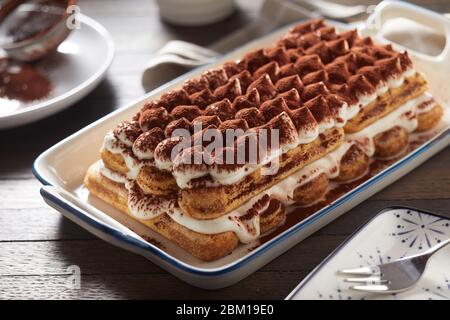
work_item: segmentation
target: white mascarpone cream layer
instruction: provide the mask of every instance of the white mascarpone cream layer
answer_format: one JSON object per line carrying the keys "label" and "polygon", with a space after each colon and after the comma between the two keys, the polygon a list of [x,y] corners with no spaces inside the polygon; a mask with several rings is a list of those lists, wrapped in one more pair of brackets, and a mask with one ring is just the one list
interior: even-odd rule
{"label": "white mascarpone cream layer", "polygon": [[405,79],[413,76],[417,73],[414,68],[409,68],[402,73],[394,77],[389,78],[387,81],[382,81],[375,90],[375,93],[367,94],[358,96],[358,102],[353,105],[348,107],[348,113],[347,117],[343,117],[344,120],[347,121],[356,116],[359,110],[367,106],[374,101],[380,96],[386,93],[389,89],[393,89],[401,87],[405,81]]}
{"label": "white mascarpone cream layer", "polygon": [[129,148],[127,148],[127,145],[115,137],[113,131],[109,131],[105,136],[102,148],[114,154],[120,154],[123,158],[128,169],[127,178],[131,179],[135,179],[138,177],[140,170],[143,166],[143,162],[132,156]]}

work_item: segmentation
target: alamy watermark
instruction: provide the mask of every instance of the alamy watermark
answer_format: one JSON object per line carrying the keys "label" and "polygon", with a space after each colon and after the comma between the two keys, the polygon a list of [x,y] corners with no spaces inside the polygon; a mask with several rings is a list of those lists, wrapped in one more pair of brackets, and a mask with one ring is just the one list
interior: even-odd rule
{"label": "alamy watermark", "polygon": [[186,129],[177,129],[173,131],[172,138],[179,140],[178,144],[171,150],[171,161],[177,164],[194,165],[199,165],[203,164],[210,165],[262,165],[261,170],[261,175],[273,175],[278,172],[279,164],[279,156],[281,152],[280,141],[280,130],[276,128],[266,128],[250,129],[245,131],[242,129],[233,129],[219,130],[215,128],[209,128],[203,129],[201,123],[195,123],[193,133]]}
{"label": "alamy watermark", "polygon": [[382,26],[381,20],[381,16],[379,15],[374,14],[376,10],[377,5],[370,5],[366,8],[366,12],[369,16],[369,17],[366,22],[366,25],[367,29],[372,30],[380,30]]}
{"label": "alamy watermark", "polygon": [[81,268],[77,265],[71,265],[67,267],[66,271],[68,275],[68,276],[65,281],[65,287],[66,289],[79,290],[81,289]]}
{"label": "alamy watermark", "polygon": [[54,293],[50,296],[46,297],[46,299],[52,299],[59,298],[65,293],[67,293],[74,290],[80,290],[81,288],[81,268],[77,265],[70,265],[65,269],[64,276],[59,285],[63,288],[59,291]]}
{"label": "alamy watermark", "polygon": [[66,12],[68,15],[66,22],[66,25],[69,30],[81,29],[81,23],[80,19],[81,9],[78,5],[72,5],[67,7]]}

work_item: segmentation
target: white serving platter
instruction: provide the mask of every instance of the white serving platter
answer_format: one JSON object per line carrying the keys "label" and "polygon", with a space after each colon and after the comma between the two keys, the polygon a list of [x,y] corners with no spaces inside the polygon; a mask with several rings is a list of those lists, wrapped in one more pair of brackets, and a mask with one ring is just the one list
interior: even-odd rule
{"label": "white serving platter", "polygon": [[[179,278],[195,286],[211,289],[221,288],[234,284],[257,270],[284,252],[355,206],[412,170],[450,144],[450,121],[448,109],[449,93],[443,86],[434,86],[431,91],[446,107],[446,115],[436,132],[434,137],[400,160],[322,209],[282,232],[260,246],[253,244],[239,246],[233,253],[219,260],[211,262],[203,262],[193,257],[185,251],[129,217],[89,194],[83,186],[83,178],[89,166],[99,159],[99,151],[105,134],[120,122],[133,116],[142,102],[150,98],[157,98],[166,91],[179,88],[185,79],[199,75],[205,70],[220,64],[225,61],[236,59],[253,49],[269,46],[288,30],[287,26],[250,43],[218,59],[216,63],[195,70],[159,88],[140,98],[134,103],[106,116],[60,142],[39,156],[35,162],[33,170],[36,176],[45,186],[41,189],[41,193],[47,203],[59,211],[65,216],[100,238],[119,247],[140,254]],[[439,63],[440,58],[417,55],[412,51],[413,58],[417,64],[430,60],[422,69],[432,84],[447,76],[445,70],[429,67]],[[350,27],[330,21],[337,28],[342,30]],[[418,15],[421,11],[416,7],[412,7]],[[437,14],[433,14],[434,20],[442,17]]]}
{"label": "white serving platter", "polygon": [[332,253],[296,287],[286,299],[291,300],[367,300],[371,299],[404,300],[450,300],[450,270],[448,266],[450,259],[450,247],[444,248],[430,260],[424,273],[419,281],[409,290],[394,294],[374,294],[355,291],[350,288],[356,284],[344,281],[345,275],[339,274],[340,270],[376,265],[393,261],[403,257],[422,253],[445,240],[450,239],[450,220],[446,217],[416,209],[404,207],[392,207],[384,209],[363,227],[351,236]]}
{"label": "white serving platter", "polygon": [[79,14],[80,28],[73,31],[65,41],[59,45],[57,51],[50,57],[37,63],[37,69],[53,84],[53,89],[49,96],[41,100],[25,104],[21,103],[7,108],[3,107],[0,111],[0,129],[4,129],[22,125],[42,119],[60,111],[72,105],[87,95],[99,84],[112,62],[114,55],[114,44],[111,36],[105,28],[93,19]]}

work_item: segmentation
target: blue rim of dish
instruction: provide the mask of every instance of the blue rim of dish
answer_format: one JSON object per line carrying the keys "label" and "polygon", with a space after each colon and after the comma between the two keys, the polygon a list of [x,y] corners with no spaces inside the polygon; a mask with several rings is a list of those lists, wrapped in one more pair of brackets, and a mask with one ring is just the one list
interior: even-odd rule
{"label": "blue rim of dish", "polygon": [[359,234],[378,217],[387,212],[400,209],[414,211],[422,213],[446,220],[450,222],[450,217],[426,210],[413,207],[397,205],[393,205],[379,210],[376,215],[371,218],[364,224],[360,226],[347,238],[330,254],[303,279],[300,283],[284,300],[292,300],[293,297],[298,294],[309,281],[334,257],[355,237]]}
{"label": "blue rim of dish", "polygon": [[[41,195],[62,209],[107,235],[112,236],[118,241],[137,248],[146,250],[153,254],[158,258],[170,264],[181,271],[196,275],[207,276],[217,276],[226,274],[239,269],[265,252],[270,248],[280,243],[314,222],[326,215],[368,188],[374,185],[383,178],[389,175],[397,170],[405,164],[413,160],[450,134],[450,127],[431,139],[405,157],[344,195],[331,204],[321,209],[312,215],[299,222],[262,245],[248,254],[224,266],[213,269],[204,269],[190,265],[178,259],[155,246],[149,243],[139,241],[129,236],[95,220],[87,216],[76,208],[67,204],[56,197],[41,189]],[[139,101],[148,96],[151,96],[185,79],[189,78],[192,74],[197,73],[203,69],[207,69],[209,65],[199,67],[153,90],[139,99]],[[77,133],[76,132],[42,153],[33,163],[32,171],[35,177],[44,185],[53,186],[50,182],[43,178],[36,168],[36,163],[48,152],[59,147],[67,140]],[[275,33],[301,22],[302,19],[273,31],[266,35],[247,43],[247,45],[251,45],[271,36]],[[84,128],[85,129],[92,127],[103,121],[103,119],[111,115],[110,113]],[[327,20],[334,25],[348,29],[349,26],[338,22]],[[241,48],[241,46],[217,58],[225,58]],[[117,113],[124,110],[118,109],[112,113]]]}

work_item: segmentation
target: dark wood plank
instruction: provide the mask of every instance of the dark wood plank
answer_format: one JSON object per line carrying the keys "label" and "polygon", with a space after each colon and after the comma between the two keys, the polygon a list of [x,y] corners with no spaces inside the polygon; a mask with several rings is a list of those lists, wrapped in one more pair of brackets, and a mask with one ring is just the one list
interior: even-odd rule
{"label": "dark wood plank", "polygon": [[297,270],[293,271],[270,273],[262,272],[256,273],[235,286],[215,291],[197,289],[181,281],[166,273],[162,274],[143,275],[139,274],[115,275],[106,274],[86,276],[81,279],[81,290],[70,289],[66,287],[68,276],[38,276],[16,277],[3,277],[0,286],[0,297],[8,299],[93,299],[189,299],[243,299],[283,299],[287,293],[294,289],[296,284],[300,278],[306,276],[308,270]]}
{"label": "dark wood plank", "polygon": [[[58,275],[63,274],[69,265],[79,265],[83,275],[102,274],[140,274],[167,273],[158,267],[139,256],[123,250],[118,250],[114,247],[100,240],[60,240],[62,241],[36,242],[32,241],[20,242],[0,242],[0,249],[3,253],[1,259],[0,276],[47,275]],[[345,235],[332,235],[322,234],[313,239],[309,239],[301,243],[292,250],[288,251],[285,255],[291,258],[297,257],[286,264],[286,259],[278,259],[262,268],[261,271],[272,272],[281,271],[291,271],[300,268],[313,268],[316,264],[317,256],[323,256],[334,249],[334,242],[345,240]],[[26,260],[32,252],[33,260]],[[121,260],[125,263],[116,263]]]}

